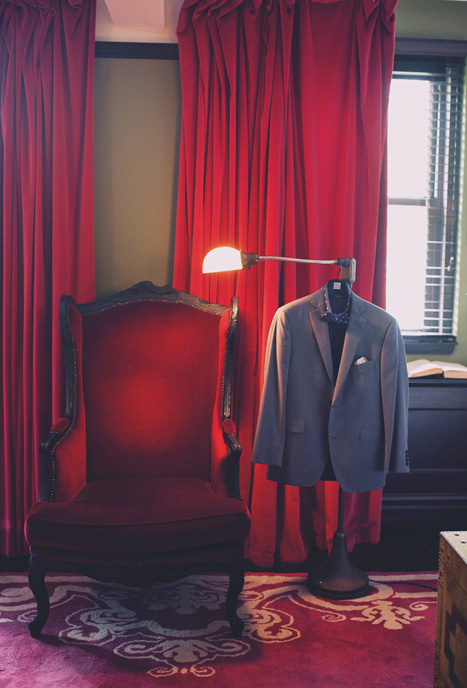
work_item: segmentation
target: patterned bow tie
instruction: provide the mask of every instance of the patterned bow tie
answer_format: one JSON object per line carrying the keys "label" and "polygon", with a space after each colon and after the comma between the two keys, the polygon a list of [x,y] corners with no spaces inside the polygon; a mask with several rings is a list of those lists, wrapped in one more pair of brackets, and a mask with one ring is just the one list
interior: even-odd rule
{"label": "patterned bow tie", "polygon": [[328,311],[326,311],[319,317],[322,321],[340,324],[348,324],[350,316],[347,312],[343,312],[338,314]]}
{"label": "patterned bow tie", "polygon": [[325,310],[320,317],[320,321],[329,322],[336,324],[347,325],[349,321],[350,315],[349,315],[351,296],[351,291],[349,290],[347,303],[344,311],[338,314],[332,312],[330,308],[329,300],[327,285],[324,288],[324,298]]}

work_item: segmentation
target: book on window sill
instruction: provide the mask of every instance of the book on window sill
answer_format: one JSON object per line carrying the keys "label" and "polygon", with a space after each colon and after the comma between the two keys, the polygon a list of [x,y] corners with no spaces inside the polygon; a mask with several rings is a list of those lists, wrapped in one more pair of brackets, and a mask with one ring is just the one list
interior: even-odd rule
{"label": "book on window sill", "polygon": [[408,363],[407,365],[409,378],[427,377],[434,376],[452,379],[467,379],[467,366],[462,365],[462,364],[439,361],[432,361],[425,359],[418,359]]}

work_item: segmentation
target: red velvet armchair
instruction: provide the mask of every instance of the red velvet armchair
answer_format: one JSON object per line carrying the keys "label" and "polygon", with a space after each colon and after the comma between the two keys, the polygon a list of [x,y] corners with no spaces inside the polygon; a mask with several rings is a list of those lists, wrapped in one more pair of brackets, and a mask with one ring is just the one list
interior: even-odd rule
{"label": "red velvet armchair", "polygon": [[37,616],[29,625],[31,636],[38,637],[49,615],[49,601],[45,581],[47,571],[79,572],[97,579],[135,580],[138,584],[182,576],[197,571],[227,569],[230,579],[226,602],[227,616],[234,637],[241,635],[244,625],[235,610],[243,584],[243,545],[250,528],[250,513],[239,495],[238,466],[241,449],[230,413],[234,346],[238,317],[238,300],[234,297],[229,307],[209,303],[176,290],[144,282],[101,301],[77,305],[70,296],[61,297],[60,318],[65,356],[66,416],[56,422],[41,449],[43,466],[40,501],[31,508],[26,524],[26,536],[30,549],[29,584],[37,602]]}

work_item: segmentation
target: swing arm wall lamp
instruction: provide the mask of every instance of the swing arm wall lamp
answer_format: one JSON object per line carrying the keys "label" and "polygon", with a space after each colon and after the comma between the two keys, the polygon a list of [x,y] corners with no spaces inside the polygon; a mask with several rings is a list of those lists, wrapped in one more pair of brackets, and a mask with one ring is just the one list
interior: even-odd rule
{"label": "swing arm wall lamp", "polygon": [[351,283],[355,282],[356,266],[356,262],[354,258],[341,258],[329,260],[307,259],[293,258],[274,256],[260,256],[255,253],[248,253],[229,247],[221,247],[210,250],[205,256],[202,269],[203,273],[210,273],[245,269],[257,264],[261,261],[266,260],[272,260],[311,264],[325,264],[341,266],[343,269],[343,279],[347,279]]}

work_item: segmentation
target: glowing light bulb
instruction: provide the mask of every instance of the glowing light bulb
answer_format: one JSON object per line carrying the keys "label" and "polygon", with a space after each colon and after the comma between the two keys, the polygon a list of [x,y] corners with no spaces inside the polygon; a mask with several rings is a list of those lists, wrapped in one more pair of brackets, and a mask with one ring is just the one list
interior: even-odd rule
{"label": "glowing light bulb", "polygon": [[234,270],[240,270],[244,267],[242,263],[241,255],[240,251],[230,247],[220,247],[214,249],[207,253],[203,261],[202,272],[205,273],[209,273]]}

